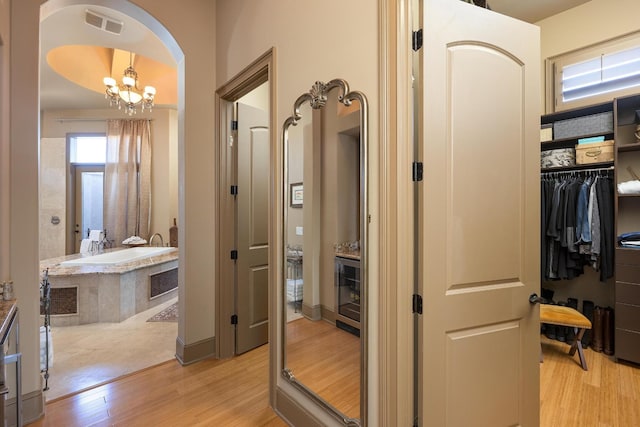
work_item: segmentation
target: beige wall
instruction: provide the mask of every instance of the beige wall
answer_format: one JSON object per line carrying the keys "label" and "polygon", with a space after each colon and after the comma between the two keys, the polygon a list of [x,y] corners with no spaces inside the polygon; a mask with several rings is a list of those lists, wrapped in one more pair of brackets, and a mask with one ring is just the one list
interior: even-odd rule
{"label": "beige wall", "polygon": [[[73,133],[106,133],[106,119],[123,119],[122,111],[114,109],[102,110],[56,110],[44,111],[41,116],[41,138],[40,168],[41,174],[40,199],[40,259],[45,259],[65,255],[66,175],[66,135]],[[152,153],[151,178],[151,220],[150,235],[158,231],[162,236],[165,244],[169,241],[169,228],[173,223],[173,218],[177,218],[178,204],[177,184],[178,179],[177,160],[177,111],[157,108],[151,113],[138,118],[151,118]],[[51,225],[51,215],[58,215],[62,221],[59,225]],[[151,236],[142,236],[147,239]]]}
{"label": "beige wall", "polygon": [[359,109],[345,116],[340,115],[335,91],[329,97],[328,103],[322,111],[322,141],[321,145],[322,161],[321,177],[322,181],[322,213],[320,259],[321,265],[319,282],[320,296],[320,304],[332,311],[336,312],[334,279],[335,267],[335,245],[337,244],[359,240],[359,176],[360,172],[359,157],[359,133],[353,133],[354,129],[359,127]]}
{"label": "beige wall", "polygon": [[27,396],[24,407],[26,416],[42,410],[41,381],[39,370],[39,342],[38,338],[39,308],[38,227],[38,152],[39,132],[37,124],[39,119],[38,104],[38,29],[39,3],[9,0],[11,31],[8,38],[11,52],[9,67],[10,92],[2,91],[4,102],[8,96],[9,113],[7,122],[2,125],[8,125],[10,155],[9,180],[9,204],[8,208],[10,228],[9,239],[3,239],[2,245],[8,245],[9,258],[7,275],[12,279],[20,313],[20,324],[23,380],[22,385],[23,395]]}
{"label": "beige wall", "polygon": [[[66,231],[66,172],[67,168],[66,149],[66,138],[42,138],[40,145],[40,184],[39,188],[40,200],[39,216],[40,220],[39,233],[39,259],[46,259],[65,255]],[[59,219],[59,223],[55,224],[51,221],[54,216]]]}
{"label": "beige wall", "polygon": [[[277,2],[266,0],[219,0],[217,4],[217,85],[221,86],[271,47],[275,47],[276,121],[279,127],[290,114],[292,104],[299,94],[308,91],[316,80],[328,81],[334,78],[342,78],[348,81],[352,88],[364,92],[370,101],[370,190],[369,194],[372,219],[370,230],[371,265],[376,265],[377,247],[377,237],[373,231],[377,229],[378,212],[377,199],[379,192],[377,187],[378,101],[379,78],[378,73],[378,3],[365,0],[359,0],[346,2],[337,0],[303,2],[292,0],[281,0]],[[371,323],[369,327],[371,348],[375,348],[376,338],[377,301],[375,297],[370,299],[369,316]],[[370,373],[369,394],[371,411],[376,405],[376,381]],[[369,287],[370,295],[378,295],[377,274],[370,274]],[[369,355],[369,372],[377,372],[377,351],[371,351]],[[272,344],[279,348],[279,337],[272,337]],[[276,373],[279,386],[285,388],[280,375]],[[371,425],[375,425],[375,417],[370,417]],[[279,288],[276,298],[283,297]],[[282,152],[277,148],[275,159]],[[275,195],[282,197],[277,187]],[[278,251],[278,243],[271,245]],[[300,400],[304,399],[303,395],[297,394]],[[327,419],[328,426],[334,422]],[[282,132],[278,128],[278,139]],[[296,391],[287,389],[290,394]],[[281,214],[278,208],[276,215]]]}
{"label": "beige wall", "polygon": [[214,352],[212,340],[215,334],[215,272],[214,268],[215,252],[215,195],[216,181],[214,135],[214,96],[216,85],[215,59],[216,55],[216,3],[209,0],[188,0],[181,2],[170,0],[138,0],[134,1],[160,21],[173,36],[184,54],[184,62],[178,64],[179,72],[184,72],[184,81],[179,81],[178,140],[179,211],[177,215],[179,219],[180,273],[179,305],[180,313],[178,354],[185,348],[204,342],[207,351]]}
{"label": "beige wall", "polygon": [[9,30],[10,20],[10,0],[0,0],[0,282],[10,279],[9,262],[9,205],[10,193],[9,178],[10,174],[9,127],[9,91],[10,87],[9,76],[9,60],[10,34]]}
{"label": "beige wall", "polygon": [[269,88],[267,84],[264,83],[242,97],[238,101],[238,102],[255,107],[264,111],[268,111],[269,107],[269,96],[268,92]]}

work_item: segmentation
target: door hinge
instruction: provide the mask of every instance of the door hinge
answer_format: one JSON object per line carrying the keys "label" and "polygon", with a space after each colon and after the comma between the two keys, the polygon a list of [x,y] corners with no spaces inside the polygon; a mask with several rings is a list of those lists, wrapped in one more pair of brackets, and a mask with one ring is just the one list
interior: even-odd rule
{"label": "door hinge", "polygon": [[237,325],[238,323],[238,316],[235,314],[231,316],[231,324],[233,325]]}
{"label": "door hinge", "polygon": [[412,180],[415,182],[422,181],[423,179],[423,163],[421,162],[413,162],[412,167]]}
{"label": "door hinge", "polygon": [[230,194],[235,196],[236,195],[238,194],[238,186],[236,185],[232,185],[230,188]]}
{"label": "door hinge", "polygon": [[424,30],[420,29],[416,31],[413,31],[412,36],[412,49],[415,51],[420,50],[418,49],[422,48],[423,42],[423,31]]}
{"label": "door hinge", "polygon": [[236,250],[232,250],[230,254],[230,258],[233,260],[237,260],[238,258],[238,251]]}
{"label": "door hinge", "polygon": [[232,132],[234,130],[238,130],[238,121],[236,120],[232,120],[231,123],[231,128]]}
{"label": "door hinge", "polygon": [[418,294],[414,294],[412,297],[412,313],[422,314],[423,312],[423,305],[422,296]]}

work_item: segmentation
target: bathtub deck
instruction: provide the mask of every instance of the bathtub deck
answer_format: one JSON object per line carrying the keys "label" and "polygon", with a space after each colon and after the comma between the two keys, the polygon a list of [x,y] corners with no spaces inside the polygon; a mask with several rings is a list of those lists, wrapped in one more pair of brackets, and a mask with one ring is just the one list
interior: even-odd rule
{"label": "bathtub deck", "polygon": [[[59,304],[65,306],[64,314],[58,314],[52,309],[51,322],[52,326],[69,326],[100,322],[118,323],[136,314],[154,307],[177,296],[177,287],[161,295],[151,297],[151,276],[178,268],[178,250],[174,248],[168,252],[144,258],[135,259],[131,261],[108,265],[61,265],[60,262],[82,258],[82,255],[77,254],[41,261],[41,272],[47,268],[53,296],[58,288],[75,294],[75,307],[68,308],[70,304]],[[52,308],[55,304],[52,298]]]}

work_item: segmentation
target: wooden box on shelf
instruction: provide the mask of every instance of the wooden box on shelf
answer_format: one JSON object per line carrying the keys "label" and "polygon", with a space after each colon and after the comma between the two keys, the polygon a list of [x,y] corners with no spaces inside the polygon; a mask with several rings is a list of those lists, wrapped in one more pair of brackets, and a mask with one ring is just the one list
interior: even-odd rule
{"label": "wooden box on shelf", "polygon": [[583,144],[579,144],[575,146],[576,156],[576,164],[589,164],[605,162],[614,162],[614,143],[613,139],[608,141],[598,142]]}

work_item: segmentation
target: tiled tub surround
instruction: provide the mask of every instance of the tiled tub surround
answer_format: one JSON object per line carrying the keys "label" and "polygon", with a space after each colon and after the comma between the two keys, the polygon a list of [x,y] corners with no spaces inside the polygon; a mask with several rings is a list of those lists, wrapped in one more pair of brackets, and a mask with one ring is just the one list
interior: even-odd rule
{"label": "tiled tub surround", "polygon": [[[41,271],[49,268],[49,281],[52,288],[77,288],[77,314],[51,315],[51,326],[67,326],[101,322],[120,322],[138,313],[163,303],[177,296],[177,287],[161,295],[150,299],[150,276],[178,268],[178,248],[164,248],[168,250],[163,253],[113,264],[105,264],[61,265],[62,262],[81,259],[89,261],[89,257],[77,254],[44,260],[40,262]],[[105,253],[113,252],[126,249],[105,250]]]}

